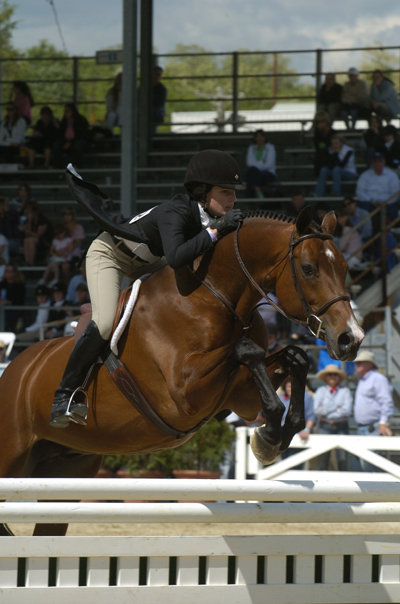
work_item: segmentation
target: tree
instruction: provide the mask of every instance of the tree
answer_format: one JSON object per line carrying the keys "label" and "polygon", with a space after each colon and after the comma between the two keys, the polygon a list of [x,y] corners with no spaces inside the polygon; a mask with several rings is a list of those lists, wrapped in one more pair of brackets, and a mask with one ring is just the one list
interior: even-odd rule
{"label": "tree", "polygon": [[395,85],[400,88],[399,80],[398,61],[398,56],[392,52],[383,48],[383,44],[378,40],[373,43],[374,46],[379,47],[372,50],[365,50],[363,53],[363,57],[359,69],[362,72],[366,71],[371,72],[364,77],[370,85],[372,81],[372,72],[377,69],[380,69],[385,75],[387,77],[392,80]]}
{"label": "tree", "polygon": [[2,59],[9,56],[13,49],[11,42],[13,31],[17,25],[17,21],[12,21],[15,9],[15,5],[10,4],[8,0],[0,0],[0,58]]}

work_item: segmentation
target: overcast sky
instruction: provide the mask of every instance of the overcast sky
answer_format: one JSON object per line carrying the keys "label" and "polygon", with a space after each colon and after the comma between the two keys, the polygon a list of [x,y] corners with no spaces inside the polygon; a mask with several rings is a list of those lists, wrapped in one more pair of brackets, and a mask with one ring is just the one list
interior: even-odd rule
{"label": "overcast sky", "polygon": [[[385,46],[400,44],[400,0],[386,0],[382,2],[375,0],[310,0],[154,0],[154,46],[159,53],[171,52],[177,43],[200,45],[213,52],[232,51],[237,49],[260,50],[335,48],[373,45],[379,39]],[[62,32],[69,55],[93,56],[97,50],[111,47],[122,43],[122,0],[54,0]],[[15,15],[19,22],[13,38],[14,45],[20,49],[35,45],[44,38],[61,50],[63,47],[49,0],[10,0],[17,7]]]}

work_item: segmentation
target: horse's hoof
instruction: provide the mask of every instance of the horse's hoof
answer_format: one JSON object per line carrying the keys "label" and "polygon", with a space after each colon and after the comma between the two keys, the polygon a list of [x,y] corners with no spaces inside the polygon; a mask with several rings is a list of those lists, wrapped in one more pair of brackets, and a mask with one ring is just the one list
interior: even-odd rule
{"label": "horse's hoof", "polygon": [[258,461],[265,465],[268,465],[274,462],[280,453],[280,442],[274,445],[273,445],[263,438],[260,433],[260,428],[255,428],[254,432],[250,440],[250,445],[254,455]]}

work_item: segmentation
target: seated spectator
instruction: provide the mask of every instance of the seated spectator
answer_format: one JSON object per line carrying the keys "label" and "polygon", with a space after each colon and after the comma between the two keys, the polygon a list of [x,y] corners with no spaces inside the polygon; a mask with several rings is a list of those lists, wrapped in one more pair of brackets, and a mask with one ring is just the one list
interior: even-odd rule
{"label": "seated spectator", "polygon": [[83,226],[76,221],[76,215],[75,210],[68,208],[64,208],[62,212],[62,221],[63,225],[67,232],[67,234],[73,241],[73,245],[71,253],[71,260],[78,259],[82,257],[82,249],[86,236],[85,231]]}
{"label": "seated spectator", "polygon": [[16,256],[19,252],[21,244],[21,234],[18,228],[20,219],[19,213],[14,208],[10,208],[10,203],[8,198],[0,197],[0,233],[6,237],[8,242],[8,250],[10,256]]}
{"label": "seated spectator", "polygon": [[354,269],[361,268],[362,256],[362,250],[361,252],[362,242],[361,237],[357,230],[353,226],[349,215],[346,208],[342,208],[336,212],[337,218],[337,226],[335,232],[335,242],[338,248],[342,253],[348,264],[349,269]]}
{"label": "seated spectator", "polygon": [[400,101],[397,93],[391,80],[385,76],[381,70],[377,69],[372,73],[372,83],[370,91],[370,98],[373,111],[383,119],[388,122],[399,115],[400,111]]}
{"label": "seated spectator", "polygon": [[315,190],[315,196],[320,197],[325,196],[327,180],[331,178],[332,180],[331,192],[332,196],[341,196],[342,180],[356,180],[357,174],[355,163],[354,152],[353,148],[343,143],[342,139],[337,135],[331,136],[331,143],[325,160],[326,164],[321,166]]}
{"label": "seated spectator", "polygon": [[[63,307],[68,304],[66,300],[66,289],[63,283],[55,283],[51,290],[52,302],[48,318],[48,322],[62,321],[69,316],[67,312]],[[64,334],[65,323],[60,323],[62,324],[50,327],[46,331],[44,335],[45,339],[49,339],[63,336]]]}
{"label": "seated spectator", "polygon": [[19,114],[16,106],[12,103],[8,103],[6,109],[6,117],[0,122],[0,162],[7,163],[16,163],[19,159],[21,147],[25,141],[26,121]]}
{"label": "seated spectator", "polygon": [[37,202],[29,202],[26,207],[26,222],[18,227],[23,234],[24,259],[27,265],[31,266],[40,261],[46,261],[52,238],[52,226],[49,220],[41,211]]}
{"label": "seated spectator", "polygon": [[11,100],[16,106],[20,115],[23,117],[27,125],[31,124],[32,118],[32,107],[34,106],[34,102],[33,97],[28,84],[23,81],[14,81],[11,94]]}
{"label": "seated spectator", "polygon": [[161,81],[164,69],[159,65],[154,67],[153,76],[153,89],[152,94],[153,116],[153,130],[155,134],[157,131],[157,125],[164,122],[165,114],[165,107],[167,96],[167,89]]}
{"label": "seated spectator", "polygon": [[2,234],[0,232],[0,279],[2,279],[4,275],[5,270],[5,266],[9,263],[9,246],[7,238]]}
{"label": "seated spectator", "polygon": [[329,117],[327,113],[320,112],[315,114],[314,123],[314,146],[315,150],[314,161],[314,169],[315,175],[319,174],[321,167],[327,165],[327,160],[332,136],[337,133],[332,129]]}
{"label": "seated spectator", "polygon": [[106,98],[106,121],[108,129],[112,132],[115,126],[122,127],[122,71],[116,75],[116,76],[112,87],[107,91]]}
{"label": "seated spectator", "polygon": [[315,219],[318,224],[321,224],[325,215],[331,211],[330,204],[326,202],[320,201],[315,204],[314,211]]}
{"label": "seated spectator", "polygon": [[300,190],[295,190],[292,194],[290,203],[283,206],[283,212],[289,216],[296,218],[300,211],[305,207],[309,205],[306,200],[304,191]]}
{"label": "seated spectator", "polygon": [[51,168],[52,149],[57,138],[59,123],[53,115],[51,108],[47,106],[43,106],[40,111],[40,118],[36,123],[33,130],[33,134],[27,144],[28,150],[28,167],[32,170],[35,166],[35,159],[36,153],[44,154],[44,162],[43,167],[47,169]]}
{"label": "seated spectator", "polygon": [[390,168],[394,170],[398,170],[400,165],[400,142],[396,128],[392,125],[388,125],[384,127],[382,134],[384,143],[381,149],[383,154],[385,158],[386,165]]}
{"label": "seated spectator", "polygon": [[331,124],[338,118],[341,105],[342,86],[336,82],[335,73],[327,73],[325,76],[325,80],[318,92],[317,97],[317,111],[327,113]]}
{"label": "seated spectator", "polygon": [[362,134],[363,138],[366,148],[366,157],[367,167],[370,167],[372,158],[375,152],[382,152],[382,148],[384,143],[383,138],[383,127],[381,118],[374,113],[369,117],[369,128]]}
{"label": "seated spectator", "polygon": [[35,294],[38,308],[34,322],[27,327],[24,332],[17,334],[17,342],[30,343],[40,339],[40,328],[43,324],[48,322],[51,301],[50,298],[50,293],[47,287],[43,285],[36,286]]}
{"label": "seated spectator", "polygon": [[267,142],[267,134],[262,130],[257,130],[254,135],[254,143],[250,145],[247,150],[246,160],[247,172],[246,179],[247,183],[246,190],[246,197],[251,197],[264,198],[264,194],[262,188],[263,186],[276,180],[276,153],[274,145]]}
{"label": "seated spectator", "polygon": [[88,287],[86,283],[81,282],[76,286],[75,295],[77,299],[77,304],[80,306],[90,303],[90,299]]}
{"label": "seated spectator", "polygon": [[[346,379],[346,374],[335,364],[330,364],[317,374],[318,379],[326,383],[317,389],[314,395],[314,413],[318,420],[317,429],[317,433],[330,435],[335,434],[349,434],[349,427],[348,423],[352,413],[352,398],[349,388],[341,386],[341,382]],[[337,459],[337,466],[340,471],[347,471],[347,454],[342,450],[338,450],[336,455]],[[328,470],[330,452],[319,456],[318,462],[318,470]]]}
{"label": "seated spectator", "polygon": [[89,124],[85,117],[81,115],[76,107],[74,103],[66,103],[63,117],[60,123],[60,127],[58,131],[58,137],[53,147],[53,162],[55,167],[60,168],[65,167],[66,163],[71,162],[76,166],[81,166],[84,154],[88,146],[89,138]]}
{"label": "seated spectator", "polygon": [[348,81],[344,84],[342,92],[342,102],[341,117],[345,122],[347,129],[355,129],[357,120],[361,118],[368,119],[370,111],[369,110],[369,102],[368,87],[366,82],[359,78],[359,72],[354,66],[348,70]]}
{"label": "seated spectator", "polygon": [[27,203],[35,201],[34,197],[32,195],[32,191],[30,185],[27,183],[21,183],[18,187],[17,191],[17,195],[11,199],[10,203],[10,207],[18,211],[20,215],[25,212],[26,207]]}
{"label": "seated spectator", "polygon": [[[52,286],[59,282],[67,283],[69,279],[70,269],[70,262],[72,258],[73,240],[68,234],[63,225],[57,225],[54,230],[54,237],[51,243],[49,253],[48,264],[40,281],[39,284],[46,284],[51,287]],[[48,280],[53,277],[52,281],[48,284]]]}
{"label": "seated spectator", "polygon": [[[385,161],[384,156],[380,153],[376,152],[373,157],[371,167],[362,173],[358,179],[356,189],[356,197],[358,198],[360,206],[370,212],[376,207],[389,200],[386,213],[388,220],[392,220],[397,216],[398,210],[398,200],[400,192],[400,183],[399,178],[395,172],[385,166]],[[373,228],[374,232],[380,231],[380,218],[379,213],[373,217]]]}
{"label": "seated spectator", "polygon": [[352,226],[357,228],[363,242],[365,242],[372,237],[372,224],[370,218],[368,218],[369,212],[363,208],[359,207],[357,200],[351,197],[344,197],[343,204],[350,218]]}
{"label": "seated spectator", "polygon": [[83,261],[79,268],[79,272],[78,272],[72,276],[68,284],[67,289],[66,297],[69,303],[73,305],[79,303],[79,293],[77,296],[76,290],[77,286],[81,283],[85,285],[87,290],[86,272],[85,261]]}
{"label": "seated spectator", "polygon": [[[0,292],[1,290],[0,303],[1,306],[23,306],[25,303],[25,285],[23,276],[16,265],[12,263],[8,263],[5,267],[3,278],[0,282]],[[12,309],[4,309],[5,331],[17,332],[19,330],[19,326],[23,323],[24,314],[22,310]]]}

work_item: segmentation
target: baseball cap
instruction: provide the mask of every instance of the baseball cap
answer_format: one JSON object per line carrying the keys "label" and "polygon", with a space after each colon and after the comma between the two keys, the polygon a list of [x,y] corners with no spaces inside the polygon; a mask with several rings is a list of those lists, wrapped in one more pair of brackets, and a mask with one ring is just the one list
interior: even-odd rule
{"label": "baseball cap", "polygon": [[348,71],[348,75],[359,75],[358,69],[354,67],[350,67]]}

